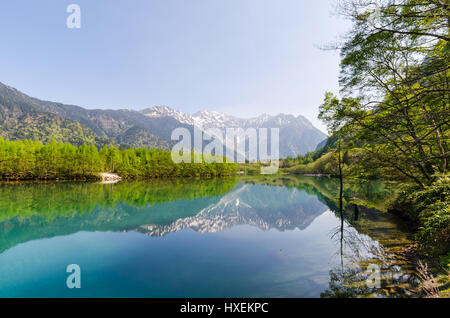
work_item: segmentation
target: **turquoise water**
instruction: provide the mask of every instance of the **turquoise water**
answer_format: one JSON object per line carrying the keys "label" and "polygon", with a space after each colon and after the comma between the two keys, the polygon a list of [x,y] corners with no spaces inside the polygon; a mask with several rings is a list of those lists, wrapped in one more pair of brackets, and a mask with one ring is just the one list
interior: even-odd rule
{"label": "turquoise water", "polygon": [[[410,269],[400,261],[391,261],[389,246],[408,244],[407,236],[390,216],[373,208],[383,203],[390,190],[381,184],[360,184],[348,186],[348,207],[344,213],[344,223],[336,209],[336,183],[331,179],[293,178],[266,180],[240,180],[236,179],[135,182],[108,185],[88,183],[32,184],[0,184],[0,297],[252,297],[397,296],[405,296],[405,284],[410,284],[414,279]],[[78,264],[81,270],[81,288],[68,289],[66,282],[68,275],[66,269],[69,264]],[[380,267],[381,285],[376,287],[364,286],[367,267],[372,263]],[[358,221],[354,213],[354,198],[358,199]]]}

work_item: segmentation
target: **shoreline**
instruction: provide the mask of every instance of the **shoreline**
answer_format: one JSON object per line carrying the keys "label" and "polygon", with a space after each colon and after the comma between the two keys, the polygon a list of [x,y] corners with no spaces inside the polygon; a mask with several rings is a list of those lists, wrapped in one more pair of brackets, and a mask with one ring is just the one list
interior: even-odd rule
{"label": "shoreline", "polygon": [[[102,184],[102,180],[100,176],[99,178],[83,179],[66,179],[62,178],[56,179],[28,179],[10,180],[6,180],[0,179],[0,184],[35,184],[68,183],[74,182],[77,183],[97,183]],[[226,175],[224,176],[196,176],[174,177],[161,177],[139,178],[123,178],[122,176],[119,182],[126,181],[143,181],[166,180],[190,180],[188,179],[197,180],[202,180],[223,179],[228,178],[239,177],[239,175]]]}

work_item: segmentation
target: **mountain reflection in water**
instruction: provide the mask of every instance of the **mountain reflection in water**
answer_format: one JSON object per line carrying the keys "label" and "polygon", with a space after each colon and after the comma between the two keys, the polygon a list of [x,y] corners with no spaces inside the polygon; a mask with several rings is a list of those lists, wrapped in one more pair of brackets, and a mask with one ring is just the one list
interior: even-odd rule
{"label": "mountain reflection in water", "polygon": [[[128,246],[127,257],[136,260],[127,264],[127,274],[122,273],[121,267],[110,268],[122,274],[146,276],[155,283],[161,280],[159,289],[141,283],[129,286],[128,293],[110,288],[102,293],[101,290],[85,290],[81,297],[355,297],[355,296],[408,296],[407,290],[416,283],[413,271],[404,261],[393,256],[390,250],[408,244],[408,235],[399,229],[392,217],[380,211],[391,189],[382,183],[349,183],[344,190],[347,207],[342,228],[335,198],[338,192],[336,180],[326,178],[284,178],[216,179],[215,180],[157,180],[152,182],[123,182],[115,185],[80,183],[0,184],[0,265],[26,258],[21,249],[26,249],[29,244],[36,244],[44,249],[60,243],[59,240],[76,240],[80,235],[95,237],[99,242],[108,240],[107,233],[131,233],[122,237],[122,243]],[[30,288],[13,268],[2,271],[0,266],[0,296],[28,296]],[[174,257],[174,251],[181,246],[199,256],[194,260],[178,251],[180,265],[190,261],[198,267],[193,273],[193,269],[172,264],[163,267],[163,259]],[[201,271],[203,266],[227,266],[226,275],[217,278],[218,273],[210,273],[210,284],[198,284],[197,269],[206,276],[211,269]],[[380,284],[377,287],[366,284],[369,273],[367,269],[372,263],[380,267]],[[166,275],[183,277],[184,290],[164,285]],[[52,288],[53,279],[41,277],[49,285],[48,296],[73,297],[68,292]],[[114,265],[119,260],[97,255],[103,259],[83,259],[89,266],[95,267],[96,262],[109,262]],[[47,259],[38,261],[53,266],[56,261],[52,251],[47,251]],[[149,270],[142,270],[146,263],[159,270],[159,278],[153,277]],[[154,238],[132,243],[136,240],[132,233],[143,233]],[[93,251],[97,249],[95,241],[83,247]],[[155,252],[150,259],[143,256],[149,253],[150,245]],[[132,284],[125,277],[122,285]],[[162,246],[170,241],[173,244],[164,248]],[[211,238],[217,243],[213,248],[211,245]],[[283,246],[275,253],[276,246]],[[227,281],[236,281],[233,286]],[[187,239],[193,243],[185,245]],[[167,237],[169,241],[158,240]],[[109,247],[111,254],[115,247]],[[2,276],[7,283],[2,284]],[[105,278],[104,285],[110,282]]]}

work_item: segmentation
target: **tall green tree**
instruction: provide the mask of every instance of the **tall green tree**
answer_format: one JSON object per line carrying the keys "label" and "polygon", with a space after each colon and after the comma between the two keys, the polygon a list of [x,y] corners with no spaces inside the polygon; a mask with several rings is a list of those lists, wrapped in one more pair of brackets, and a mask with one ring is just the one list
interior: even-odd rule
{"label": "tall green tree", "polygon": [[352,31],[347,35],[341,49],[341,72],[340,81],[344,97],[340,99],[328,93],[321,108],[321,117],[332,125],[345,127],[349,133],[349,139],[362,148],[382,166],[393,168],[406,177],[422,186],[432,183],[435,173],[447,173],[449,164],[450,82],[450,54],[449,35],[450,9],[448,1],[419,0],[375,1],[341,1],[341,12],[351,19],[354,24]]}

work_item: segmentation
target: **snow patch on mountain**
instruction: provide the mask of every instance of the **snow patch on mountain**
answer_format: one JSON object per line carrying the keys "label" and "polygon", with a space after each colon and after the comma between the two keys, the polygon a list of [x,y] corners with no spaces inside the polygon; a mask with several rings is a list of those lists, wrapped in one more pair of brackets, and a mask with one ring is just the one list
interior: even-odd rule
{"label": "snow patch on mountain", "polygon": [[[190,125],[198,128],[206,133],[210,129],[221,129],[224,137],[226,138],[225,129],[230,128],[240,128],[244,129],[253,128],[257,129],[262,128],[280,128],[280,157],[295,156],[315,150],[317,146],[322,140],[326,139],[326,135],[313,126],[311,122],[301,115],[297,116],[286,114],[271,115],[265,114],[249,119],[240,118],[220,112],[204,110],[198,112],[193,115],[175,110],[167,106],[157,106],[141,111],[144,115],[155,118],[171,117],[177,120],[181,123]],[[218,138],[224,143],[224,139]],[[245,143],[244,139],[239,143]]]}

